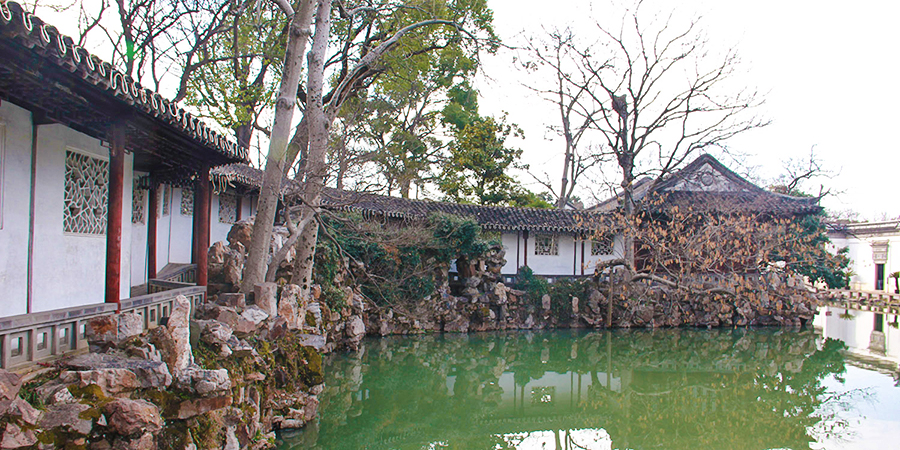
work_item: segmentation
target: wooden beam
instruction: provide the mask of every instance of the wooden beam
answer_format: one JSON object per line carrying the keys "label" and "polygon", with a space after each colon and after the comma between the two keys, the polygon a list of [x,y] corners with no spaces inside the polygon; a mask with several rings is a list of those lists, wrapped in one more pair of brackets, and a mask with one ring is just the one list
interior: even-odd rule
{"label": "wooden beam", "polygon": [[151,186],[149,193],[148,209],[147,244],[147,249],[148,253],[147,260],[147,281],[157,277],[157,235],[158,221],[157,212],[158,214],[159,191],[161,187],[159,185]]}
{"label": "wooden beam", "polygon": [[108,207],[107,212],[107,244],[106,273],[106,285],[105,302],[120,304],[121,260],[122,236],[122,221],[124,188],[125,138],[124,128],[120,125],[114,125],[112,132],[112,140],[110,150]]}

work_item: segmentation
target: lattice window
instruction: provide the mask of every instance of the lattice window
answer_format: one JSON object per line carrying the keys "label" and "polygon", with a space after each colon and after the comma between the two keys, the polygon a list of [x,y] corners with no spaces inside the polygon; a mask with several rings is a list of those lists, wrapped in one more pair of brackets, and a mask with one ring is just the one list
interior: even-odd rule
{"label": "lattice window", "polygon": [[145,224],[145,219],[144,206],[145,192],[147,192],[140,187],[140,181],[138,177],[134,177],[132,195],[133,193],[132,206],[132,224]]}
{"label": "lattice window", "polygon": [[194,204],[194,195],[193,188],[189,186],[183,186],[181,192],[182,196],[181,201],[181,214],[186,216],[190,216],[193,214]]}
{"label": "lattice window", "polygon": [[558,238],[554,235],[535,235],[535,255],[558,255]]}
{"label": "lattice window", "polygon": [[64,231],[68,233],[101,235],[105,234],[107,227],[108,184],[109,162],[76,152],[67,151],[65,169],[64,218]]}
{"label": "lattice window", "polygon": [[163,198],[162,213],[164,216],[170,214],[171,208],[171,201],[172,191],[170,185],[164,185],[163,190]]}
{"label": "lattice window", "polygon": [[220,223],[225,223],[232,224],[236,222],[237,214],[237,197],[231,194],[226,194],[224,193],[219,196],[219,207],[218,214]]}
{"label": "lattice window", "polygon": [[614,242],[614,235],[604,235],[598,239],[592,240],[591,245],[591,256],[609,255],[613,254]]}

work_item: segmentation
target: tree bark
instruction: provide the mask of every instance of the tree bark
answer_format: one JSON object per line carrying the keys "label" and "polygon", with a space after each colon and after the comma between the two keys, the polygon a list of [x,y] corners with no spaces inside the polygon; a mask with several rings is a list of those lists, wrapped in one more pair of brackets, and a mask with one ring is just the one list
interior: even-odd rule
{"label": "tree bark", "polygon": [[279,91],[264,177],[258,204],[258,210],[252,233],[251,243],[244,273],[241,290],[245,293],[252,292],[255,285],[264,281],[269,248],[277,205],[280,197],[286,162],[286,155],[291,124],[295,107],[302,66],[302,61],[310,31],[309,27],[312,11],[311,0],[302,0],[299,11],[295,12],[286,4],[278,4],[290,17],[290,29],[284,62],[284,70]]}
{"label": "tree bark", "polygon": [[301,287],[300,297],[308,297],[311,286],[318,228],[318,222],[314,220],[324,183],[325,169],[324,161],[328,143],[328,128],[331,121],[326,114],[323,97],[325,56],[330,38],[330,22],[331,0],[319,0],[316,16],[315,32],[308,58],[308,90],[306,116],[309,123],[309,145],[303,190],[301,194],[302,202],[300,206],[300,224],[302,234],[297,243],[295,264],[291,282]]}

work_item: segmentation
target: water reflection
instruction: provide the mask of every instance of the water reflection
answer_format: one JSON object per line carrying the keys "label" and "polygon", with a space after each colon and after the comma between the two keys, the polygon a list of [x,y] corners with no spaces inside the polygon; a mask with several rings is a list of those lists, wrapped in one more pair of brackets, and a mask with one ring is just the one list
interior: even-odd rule
{"label": "water reflection", "polygon": [[281,448],[353,449],[407,449],[440,448],[456,449],[701,448],[736,449],[806,448],[843,431],[846,424],[839,416],[851,403],[827,393],[822,379],[844,373],[843,342],[832,340],[818,342],[813,331],[757,330],[675,330],[642,331],[517,333],[432,336],[371,340],[361,352],[333,356],[327,369],[328,386],[321,397],[320,421],[303,432],[285,435]]}

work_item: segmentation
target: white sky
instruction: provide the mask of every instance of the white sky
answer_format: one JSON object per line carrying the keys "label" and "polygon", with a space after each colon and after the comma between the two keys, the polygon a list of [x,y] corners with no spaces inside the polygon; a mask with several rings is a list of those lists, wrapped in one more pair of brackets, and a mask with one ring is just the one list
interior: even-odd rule
{"label": "white sky", "polygon": [[[900,15],[900,4],[886,0],[860,0],[853,2],[826,0],[758,0],[754,2],[731,0],[648,0],[649,7],[666,10],[677,6],[679,14],[703,16],[703,26],[711,40],[725,47],[736,46],[744,62],[746,83],[768,94],[760,113],[774,122],[769,127],[749,132],[728,142],[733,151],[749,155],[740,168],[731,161],[723,161],[741,174],[750,173],[759,180],[771,179],[781,172],[782,161],[789,157],[803,158],[813,145],[827,167],[840,173],[836,178],[819,182],[843,194],[826,198],[823,206],[836,211],[851,209],[870,220],[900,215],[900,205],[893,201],[895,173],[900,167],[899,145],[893,136],[898,114],[895,109],[900,103],[900,91],[896,79],[900,64],[897,57],[900,29],[894,22]],[[561,143],[550,140],[545,127],[557,119],[552,106],[521,86],[522,73],[514,69],[509,52],[487,59],[483,70],[490,79],[480,80],[482,114],[509,113],[509,121],[522,126],[526,139],[512,144],[524,150],[524,160],[536,170],[549,172],[555,184],[562,164]],[[487,0],[495,13],[495,29],[504,40],[513,45],[521,34],[539,33],[542,27],[571,27],[590,34],[595,19],[611,17],[607,1],[573,0],[538,1],[532,0]],[[76,34],[73,21],[41,10],[38,14],[66,34]],[[807,186],[807,190],[818,191],[817,184]]]}
{"label": "white sky", "polygon": [[[900,14],[900,2],[861,0],[854,2],[823,0],[760,0],[752,2],[731,0],[683,0],[650,2],[688,15],[701,14],[708,37],[724,46],[736,46],[747,70],[746,83],[766,93],[766,103],[760,111],[772,124],[728,141],[732,150],[749,155],[744,168],[731,166],[740,173],[750,172],[760,179],[771,179],[780,173],[783,159],[806,157],[813,145],[827,167],[839,172],[838,177],[807,187],[817,192],[820,183],[844,194],[824,199],[824,206],[835,211],[853,209],[869,220],[900,215],[900,204],[893,200],[900,161],[897,141],[893,137],[900,98],[897,75],[900,64],[897,57],[900,29],[895,23]],[[511,122],[517,123],[525,130],[526,140],[517,143],[531,167],[560,171],[562,142],[545,140],[545,125],[557,117],[550,103],[537,99],[520,86],[508,54],[489,59],[484,72],[493,79],[482,83],[482,111],[496,114],[507,110]],[[589,32],[593,18],[610,16],[605,1],[573,0],[538,1],[530,0],[488,0],[495,13],[495,25],[499,35],[512,43],[517,34],[539,32],[542,27],[571,27]]]}

